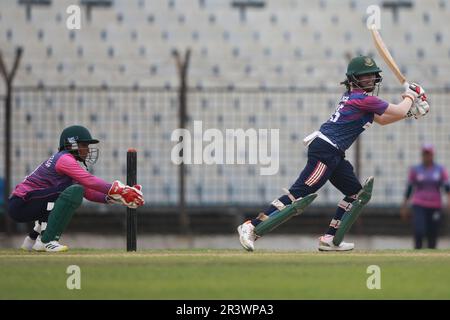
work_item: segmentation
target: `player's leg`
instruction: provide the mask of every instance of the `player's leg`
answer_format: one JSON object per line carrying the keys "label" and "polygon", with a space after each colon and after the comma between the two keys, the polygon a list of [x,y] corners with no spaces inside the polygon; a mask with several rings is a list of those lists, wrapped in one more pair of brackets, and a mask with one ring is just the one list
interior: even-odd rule
{"label": "player's leg", "polygon": [[440,210],[434,209],[427,209],[426,220],[426,233],[428,245],[429,250],[430,249],[435,249],[437,246],[437,241],[439,229],[439,225],[441,220],[441,214]]}
{"label": "player's leg", "polygon": [[37,220],[36,220],[33,228],[28,235],[29,238],[33,240],[37,240],[35,239],[40,235],[41,231],[41,221]]}
{"label": "player's leg", "polygon": [[[259,237],[272,230],[296,214],[295,208],[291,208],[290,205],[299,198],[303,198],[316,192],[319,188],[325,184],[332,171],[322,162],[315,158],[309,158],[305,167],[298,178],[288,191],[288,194],[275,199],[266,209],[255,218],[247,221],[238,227],[238,232],[240,237],[240,241],[242,245],[247,251],[254,251],[254,242]],[[283,216],[280,220],[280,212]]]}
{"label": "player's leg", "polygon": [[38,236],[40,235],[41,231],[41,224],[39,220],[36,220],[33,228],[30,232],[25,238],[21,247],[21,249],[28,251],[31,251],[34,244]]}
{"label": "player's leg", "polygon": [[413,214],[414,235],[415,245],[415,249],[421,249],[423,244],[423,238],[425,234],[425,208],[424,208],[420,206],[414,205],[412,206]]}
{"label": "player's leg", "polygon": [[36,241],[38,244],[39,240],[45,248],[45,251],[50,252],[65,251],[69,248],[62,246],[58,242],[61,235],[69,223],[76,209],[81,205],[84,195],[84,188],[80,185],[76,184],[67,188],[61,193],[56,201],[48,219],[47,227],[41,238]]}
{"label": "player's leg", "polygon": [[[296,198],[298,199],[293,198],[292,203],[288,205],[284,206],[280,209],[275,211],[268,216],[262,213],[257,217],[262,221],[255,228],[255,232],[257,236],[262,236],[276,228],[294,216],[300,214],[314,201],[317,196],[317,193],[311,193],[304,197]],[[288,190],[288,194],[291,195],[291,194]]]}
{"label": "player's leg", "polygon": [[[329,227],[326,233],[319,238],[319,250],[324,251],[346,251],[354,249],[354,244],[340,241],[340,243],[336,244],[334,242],[336,234],[341,225],[345,215],[351,214],[351,210],[359,192],[361,191],[362,187],[354,172],[353,167],[350,162],[346,160],[342,160],[336,168],[329,180],[336,188],[342,192],[345,196],[339,203],[334,216],[330,223]],[[357,215],[360,212],[356,212]],[[349,228],[348,224],[346,227]]]}
{"label": "player's leg", "polygon": [[373,177],[369,177],[364,184],[360,192],[358,192],[357,196],[350,209],[350,210],[343,215],[341,223],[333,239],[333,243],[337,246],[340,245],[345,235],[350,229],[353,224],[357,219],[361,213],[363,209],[371,199],[372,191],[373,187],[374,179]]}
{"label": "player's leg", "polygon": [[[40,240],[41,233],[45,230],[47,223],[48,217],[54,205],[54,202],[58,199],[59,195],[69,185],[61,185],[61,186],[34,191],[28,193],[25,198],[22,198],[14,196],[9,199],[8,204],[8,213],[14,221],[24,223],[33,221],[35,224],[33,229],[24,240],[21,248],[25,250],[32,250],[33,246],[37,245],[36,241]],[[44,247],[37,251],[45,251]]]}
{"label": "player's leg", "polygon": [[283,209],[297,199],[314,193],[322,187],[326,183],[332,172],[333,167],[331,169],[323,162],[317,158],[309,158],[305,167],[295,182],[289,189],[286,195],[284,195],[274,200],[263,212],[264,214],[268,216],[275,212]]}
{"label": "player's leg", "polygon": [[327,181],[332,172],[333,168],[330,169],[326,164],[317,158],[310,157],[305,167],[293,185],[287,190],[287,194],[275,199],[263,212],[259,214],[257,218],[252,220],[252,224],[256,227],[255,232],[258,236],[262,236],[274,229],[289,219],[294,215],[300,214],[316,197],[315,192],[321,188]]}
{"label": "player's leg", "polygon": [[[295,182],[288,191],[288,194],[275,199],[269,206],[254,219],[247,221],[238,227],[241,245],[247,250],[254,251],[254,241],[260,236],[272,230],[289,219],[294,215],[299,213],[293,206],[298,204],[301,207],[310,203],[315,196],[306,199],[307,196],[313,194],[323,186],[331,175],[334,169],[339,162],[340,155],[337,149],[325,142],[312,143],[309,148],[308,153],[308,161],[305,167]],[[295,205],[291,205],[295,200]]]}
{"label": "player's leg", "polygon": [[31,251],[35,242],[40,236],[40,234],[45,227],[50,211],[48,208],[48,204],[54,202],[57,198],[58,194],[54,192],[54,189],[48,189],[46,190],[40,190],[39,195],[35,198],[31,198],[24,199],[17,197],[10,198],[8,202],[8,213],[14,221],[22,223],[30,222],[34,221],[34,226],[32,230],[25,238],[20,249]]}

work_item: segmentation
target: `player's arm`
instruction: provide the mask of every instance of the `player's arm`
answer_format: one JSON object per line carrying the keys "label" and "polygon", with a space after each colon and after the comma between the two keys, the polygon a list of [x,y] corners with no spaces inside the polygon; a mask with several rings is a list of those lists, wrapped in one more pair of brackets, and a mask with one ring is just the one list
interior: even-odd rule
{"label": "player's arm", "polygon": [[409,183],[407,186],[406,193],[405,191],[404,199],[402,205],[400,209],[400,215],[403,221],[404,220],[408,220],[410,214],[408,206],[408,202],[411,195],[413,189],[413,185]]}
{"label": "player's arm", "polygon": [[450,215],[450,186],[449,177],[446,169],[444,168],[442,168],[442,174],[441,178],[443,190],[446,192],[447,196],[447,211]]}
{"label": "player's arm", "polygon": [[382,115],[374,114],[374,121],[381,125],[386,125],[401,120],[405,118],[413,103],[413,101],[409,97],[405,97],[399,104],[395,104],[389,103],[385,111]]}
{"label": "player's arm", "polygon": [[105,201],[109,203],[111,198],[115,200],[114,202],[120,202],[126,206],[133,205],[141,206],[145,203],[141,189],[134,187],[127,186],[116,180],[111,184],[89,173],[80,166],[72,155],[67,154],[60,157],[57,162],[55,168],[59,174],[66,175],[70,177],[81,185],[85,187],[85,195],[86,199],[92,198],[96,202],[100,202],[100,194],[102,194]]}
{"label": "player's arm", "polygon": [[446,212],[449,216],[450,214],[450,192],[447,192],[447,204],[445,210],[442,211]]}
{"label": "player's arm", "polygon": [[91,174],[80,166],[72,155],[66,154],[59,158],[55,166],[57,173],[71,177],[74,180],[87,189],[91,189],[99,192],[105,194],[107,194],[110,189],[112,185],[101,179]]}
{"label": "player's arm", "polygon": [[85,198],[90,201],[100,203],[109,203],[109,199],[107,195],[101,192],[96,191],[92,189],[85,189],[84,198]]}
{"label": "player's arm", "polygon": [[[130,208],[136,209],[137,207],[141,206],[145,203],[142,197],[135,198],[128,202],[123,200],[116,197],[114,198],[110,195],[99,192],[92,189],[85,189],[84,197],[88,200],[93,202],[102,203],[115,204],[119,204],[124,205]],[[135,185],[134,188],[137,188],[140,192],[142,188],[142,186],[141,185]]]}
{"label": "player's arm", "polygon": [[411,167],[409,171],[407,188],[406,189],[404,196],[404,200],[403,205],[407,205],[409,199],[412,193],[416,180],[416,169],[415,171],[414,167]]}
{"label": "player's arm", "polygon": [[426,115],[429,111],[429,107],[425,93],[425,92],[421,86],[415,83],[412,83],[406,87],[406,91],[402,95],[403,101],[398,104],[389,104],[384,113],[382,114],[375,115],[374,120],[376,123],[383,125],[389,124],[406,118],[413,117],[418,118]]}
{"label": "player's arm", "polygon": [[402,205],[400,209],[400,215],[402,219],[406,221],[409,218],[410,214],[409,210],[408,205],[409,200],[413,191],[416,175],[414,168],[411,168],[409,174],[407,187],[404,195],[404,199]]}

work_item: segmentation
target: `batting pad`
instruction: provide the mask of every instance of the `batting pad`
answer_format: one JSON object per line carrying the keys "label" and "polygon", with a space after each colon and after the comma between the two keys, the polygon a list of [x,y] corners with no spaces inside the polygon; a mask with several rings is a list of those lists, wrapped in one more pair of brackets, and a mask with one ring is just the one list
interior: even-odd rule
{"label": "batting pad", "polygon": [[357,199],[352,203],[352,207],[349,211],[345,213],[342,219],[339,227],[333,239],[333,244],[337,246],[341,243],[345,235],[359,216],[364,206],[370,201],[372,193],[374,180],[374,176],[370,176],[366,181],[362,189],[358,194]]}
{"label": "batting pad", "polygon": [[318,195],[314,193],[307,196],[298,200],[287,206],[285,208],[270,215],[267,219],[260,223],[255,227],[255,231],[256,235],[261,236],[271,231],[294,216],[301,214],[304,210]]}
{"label": "batting pad", "polygon": [[65,229],[70,221],[76,209],[81,205],[83,198],[84,194],[84,190],[83,186],[79,185],[72,185],[63,191],[55,202],[55,206],[49,215],[47,227],[42,237],[42,242],[47,243],[54,240],[58,241],[62,233]]}

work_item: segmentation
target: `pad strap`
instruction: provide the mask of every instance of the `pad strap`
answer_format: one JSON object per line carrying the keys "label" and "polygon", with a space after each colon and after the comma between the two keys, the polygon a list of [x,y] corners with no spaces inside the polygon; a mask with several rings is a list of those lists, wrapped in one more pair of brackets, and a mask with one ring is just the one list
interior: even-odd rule
{"label": "pad strap", "polygon": [[276,209],[280,211],[284,209],[286,206],[278,199],[274,199],[276,200],[272,201],[271,205],[273,205]]}
{"label": "pad strap", "polygon": [[[271,202],[271,205],[275,207],[276,209],[280,211],[286,208],[286,205],[278,199],[275,199],[275,200]],[[291,202],[292,203],[301,199],[301,198],[296,199],[290,192],[288,189],[284,188],[281,189],[287,194],[287,195]]]}
{"label": "pad strap", "polygon": [[338,229],[341,223],[341,220],[332,219],[330,223],[330,227],[332,227],[336,229]]}
{"label": "pad strap", "polygon": [[350,202],[344,201],[346,200],[341,200],[338,205],[339,208],[343,209],[347,212],[351,210],[352,206],[352,203]]}
{"label": "pad strap", "polygon": [[290,193],[290,191],[286,188],[282,188],[282,190],[286,192],[287,195],[292,202],[294,202],[300,199],[301,198],[297,199]]}

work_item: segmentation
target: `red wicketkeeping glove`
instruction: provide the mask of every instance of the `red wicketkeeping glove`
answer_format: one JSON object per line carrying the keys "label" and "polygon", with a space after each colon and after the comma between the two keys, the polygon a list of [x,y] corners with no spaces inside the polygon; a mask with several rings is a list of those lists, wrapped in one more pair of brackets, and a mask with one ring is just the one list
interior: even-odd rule
{"label": "red wicketkeeping glove", "polygon": [[125,205],[129,207],[133,208],[141,206],[145,203],[141,189],[142,189],[142,185],[137,185],[132,187],[124,184],[117,180],[113,182],[113,184],[108,192],[108,196],[117,202],[120,201]]}

